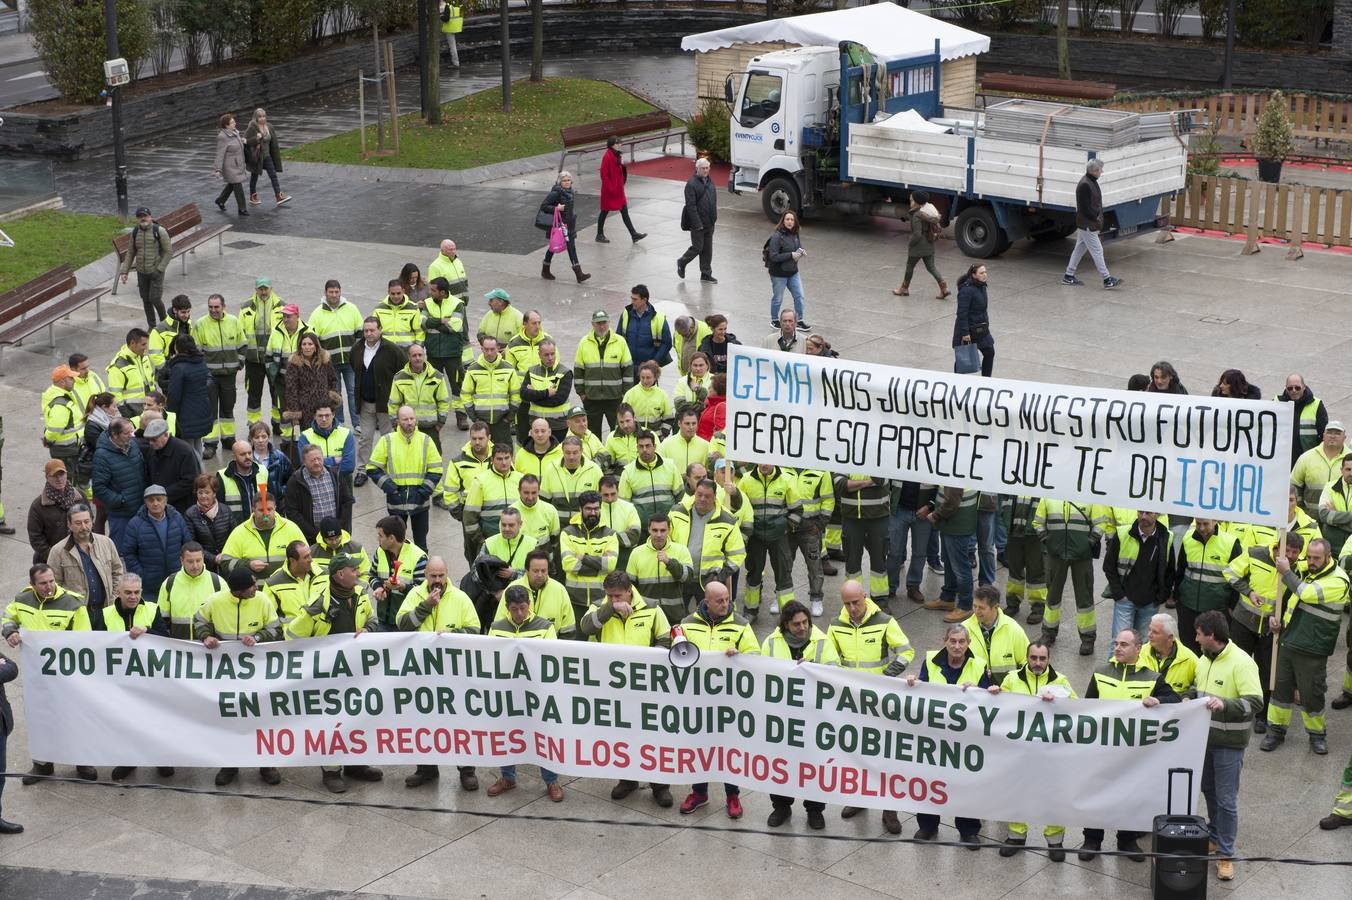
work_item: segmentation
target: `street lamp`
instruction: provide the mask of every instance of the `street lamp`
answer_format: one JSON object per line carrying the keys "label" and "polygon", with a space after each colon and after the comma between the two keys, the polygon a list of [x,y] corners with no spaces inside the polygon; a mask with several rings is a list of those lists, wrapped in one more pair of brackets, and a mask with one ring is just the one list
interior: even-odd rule
{"label": "street lamp", "polygon": [[122,129],[120,87],[131,80],[127,61],[120,57],[118,46],[116,0],[104,0],[107,58],[104,63],[105,80],[110,99],[113,135],[115,182],[119,214],[125,218],[128,214],[127,170]]}

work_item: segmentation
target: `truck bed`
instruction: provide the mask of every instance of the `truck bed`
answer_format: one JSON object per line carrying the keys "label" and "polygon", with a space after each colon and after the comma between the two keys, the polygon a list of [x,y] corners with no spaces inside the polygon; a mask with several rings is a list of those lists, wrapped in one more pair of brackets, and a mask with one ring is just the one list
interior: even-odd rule
{"label": "truck bed", "polygon": [[[857,124],[849,126],[848,180],[951,191],[971,196],[1073,210],[1075,189],[1092,151],[1049,146],[1042,148],[1040,169],[1043,182],[1039,193],[1039,146],[1035,143],[990,139],[979,134],[935,134],[885,127],[879,124]],[[1185,185],[1187,148],[1172,136],[1093,153],[1106,164],[1102,188],[1104,207],[1179,191]]]}

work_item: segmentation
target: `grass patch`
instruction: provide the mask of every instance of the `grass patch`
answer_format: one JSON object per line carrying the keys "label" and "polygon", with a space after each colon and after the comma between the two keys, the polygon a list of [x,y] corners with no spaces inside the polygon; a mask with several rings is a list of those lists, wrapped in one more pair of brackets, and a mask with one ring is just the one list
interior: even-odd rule
{"label": "grass patch", "polygon": [[14,288],[56,267],[67,263],[77,269],[112,252],[111,239],[126,228],[118,217],[81,214],[58,210],[44,210],[10,221],[0,223],[0,228],[15,241],[16,247],[0,249],[0,292]]}
{"label": "grass patch", "polygon": [[[524,80],[512,84],[512,114],[502,113],[500,86],[443,104],[443,125],[427,126],[416,112],[400,118],[400,153],[396,156],[360,159],[360,129],[289,149],[285,155],[288,160],[329,163],[458,170],[562,150],[559,129],[654,111],[654,107],[610,83],[576,78],[553,78],[537,84]],[[375,127],[367,127],[367,149],[375,149]]]}

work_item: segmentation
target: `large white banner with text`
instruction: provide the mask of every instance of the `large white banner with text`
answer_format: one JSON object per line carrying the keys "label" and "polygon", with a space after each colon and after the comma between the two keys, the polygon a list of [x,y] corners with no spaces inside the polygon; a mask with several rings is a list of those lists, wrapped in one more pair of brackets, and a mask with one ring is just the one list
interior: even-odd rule
{"label": "large white banner with text", "polygon": [[841,804],[996,819],[1144,830],[1163,808],[1169,768],[1188,767],[1200,777],[1210,714],[1198,700],[1146,709],[1139,702],[1033,698],[896,679],[751,655],[704,654],[692,668],[673,667],[665,650],[566,641],[512,640],[472,636],[382,633],[209,650],[197,643],[123,634],[30,632],[24,635],[21,673],[31,753],[34,758],[69,764],[231,767],[372,763],[535,764],[570,775],[676,783],[725,782],[785,795]]}
{"label": "large white banner with text", "polygon": [[729,350],[726,434],[732,459],[916,481],[1015,495],[1029,495],[1231,521],[1281,526],[1286,520],[1292,421],[1291,404],[1056,385],[903,368],[732,345]]}

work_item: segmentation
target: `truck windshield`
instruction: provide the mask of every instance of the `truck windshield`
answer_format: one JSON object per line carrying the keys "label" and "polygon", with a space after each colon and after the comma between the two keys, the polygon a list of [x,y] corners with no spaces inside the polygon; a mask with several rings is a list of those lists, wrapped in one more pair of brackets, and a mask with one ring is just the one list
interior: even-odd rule
{"label": "truck windshield", "polygon": [[780,109],[782,80],[779,76],[762,73],[754,73],[749,76],[743,96],[739,118],[740,124],[745,127],[754,127],[775,114]]}

